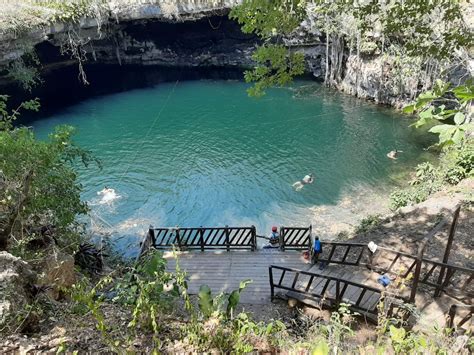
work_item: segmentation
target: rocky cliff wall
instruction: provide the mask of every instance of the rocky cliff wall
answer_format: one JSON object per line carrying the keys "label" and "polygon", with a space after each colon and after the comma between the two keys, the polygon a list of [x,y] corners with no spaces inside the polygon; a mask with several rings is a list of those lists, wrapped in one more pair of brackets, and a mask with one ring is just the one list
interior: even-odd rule
{"label": "rocky cliff wall", "polygon": [[[179,68],[248,68],[253,66],[251,55],[258,42],[257,37],[241,33],[239,24],[226,17],[230,8],[238,4],[242,0],[143,0],[139,1],[109,0],[106,7],[91,11],[76,24],[59,23],[38,25],[36,30],[19,34],[14,32],[0,33],[0,88],[11,85],[14,79],[8,69],[11,64],[19,61],[28,49],[34,47],[40,61],[42,74],[48,75],[64,67],[93,65],[124,66],[155,66]],[[415,93],[420,90],[418,77],[409,75],[402,79],[394,71],[391,57],[376,55],[358,56],[345,52],[342,79],[337,85],[340,90],[352,95],[384,104],[400,107],[412,99]],[[320,80],[324,79],[326,47],[324,35],[310,24],[303,23],[301,27],[288,42],[296,49],[305,53],[308,73]],[[471,73],[459,73],[455,75],[472,76],[473,64]]]}

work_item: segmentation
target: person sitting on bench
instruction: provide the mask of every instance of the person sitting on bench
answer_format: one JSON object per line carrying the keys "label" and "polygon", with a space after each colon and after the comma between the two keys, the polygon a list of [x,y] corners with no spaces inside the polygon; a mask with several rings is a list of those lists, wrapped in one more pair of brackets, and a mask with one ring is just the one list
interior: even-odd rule
{"label": "person sitting on bench", "polygon": [[278,245],[279,243],[280,236],[277,230],[278,230],[276,226],[273,226],[272,229],[272,231],[269,237],[269,241],[272,246]]}
{"label": "person sitting on bench", "polygon": [[280,236],[278,232],[278,228],[276,226],[272,226],[272,231],[268,238],[264,238],[267,239],[268,239],[268,244],[263,247],[264,249],[273,248],[278,248],[279,246]]}

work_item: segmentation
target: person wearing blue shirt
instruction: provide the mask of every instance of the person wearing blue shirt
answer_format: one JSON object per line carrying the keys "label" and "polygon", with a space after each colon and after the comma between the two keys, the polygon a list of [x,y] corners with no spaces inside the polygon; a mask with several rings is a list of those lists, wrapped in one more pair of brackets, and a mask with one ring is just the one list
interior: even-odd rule
{"label": "person wearing blue shirt", "polygon": [[319,256],[322,252],[322,246],[318,236],[316,236],[315,239],[313,247],[312,258],[312,263],[315,264],[318,262]]}

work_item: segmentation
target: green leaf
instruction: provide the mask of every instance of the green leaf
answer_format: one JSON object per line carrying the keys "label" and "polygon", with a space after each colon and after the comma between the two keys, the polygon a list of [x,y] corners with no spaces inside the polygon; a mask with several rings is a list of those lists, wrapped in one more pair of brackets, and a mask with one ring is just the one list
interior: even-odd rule
{"label": "green leaf", "polygon": [[415,104],[410,105],[406,106],[405,106],[402,111],[405,113],[410,114],[412,114],[415,110]]}
{"label": "green leaf", "polygon": [[420,336],[418,340],[420,346],[424,348],[426,348],[428,345],[428,343],[425,337],[421,336]]}
{"label": "green leaf", "polygon": [[460,125],[464,122],[465,118],[465,115],[461,112],[457,112],[459,113],[456,113],[454,117],[454,122],[457,124],[455,125]]}
{"label": "green leaf", "polygon": [[433,107],[429,107],[429,108],[419,113],[419,117],[422,118],[432,118],[433,116],[433,112],[434,108]]}
{"label": "green leaf", "polygon": [[328,355],[329,353],[329,346],[325,340],[321,340],[316,347],[312,349],[311,354],[314,355]]}
{"label": "green leaf", "polygon": [[236,307],[239,304],[240,300],[240,291],[238,290],[234,290],[229,296],[228,300],[227,313],[228,318],[231,314],[231,313]]}
{"label": "green leaf", "polygon": [[214,308],[212,294],[211,289],[206,285],[202,285],[199,290],[198,297],[199,301],[198,302],[199,308],[204,316],[207,318],[211,316],[214,311]]}
{"label": "green leaf", "polygon": [[239,292],[240,292],[244,289],[245,289],[247,285],[253,282],[254,281],[250,279],[246,279],[246,280],[241,281],[239,285]]}
{"label": "green leaf", "polygon": [[471,83],[466,85],[460,86],[452,90],[456,97],[457,98],[463,103],[469,101],[474,100],[474,85]]}
{"label": "green leaf", "polygon": [[232,291],[228,298],[227,314],[228,318],[230,316],[232,311],[236,308],[240,301],[240,293],[245,289],[248,284],[253,282],[252,280],[248,279],[240,282],[239,289],[237,290]]}
{"label": "green leaf", "polygon": [[446,83],[439,79],[437,79],[434,86],[434,92],[437,97],[441,97],[442,96],[446,93],[450,86],[450,83]]}
{"label": "green leaf", "polygon": [[443,125],[438,125],[431,128],[429,131],[431,133],[441,134],[444,133],[449,130],[453,129],[453,127],[452,125],[442,124]]}
{"label": "green leaf", "polygon": [[465,135],[463,130],[461,129],[456,129],[454,133],[452,135],[452,139],[455,144],[459,144],[464,138]]}
{"label": "green leaf", "polygon": [[390,336],[393,342],[400,343],[404,341],[406,334],[406,332],[404,328],[396,328],[395,326],[391,325],[389,329],[390,329]]}

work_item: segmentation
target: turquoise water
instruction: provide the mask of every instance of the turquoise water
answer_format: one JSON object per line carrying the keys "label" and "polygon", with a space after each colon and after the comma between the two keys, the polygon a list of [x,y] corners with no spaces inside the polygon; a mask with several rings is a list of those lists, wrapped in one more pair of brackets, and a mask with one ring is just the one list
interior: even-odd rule
{"label": "turquoise water", "polygon": [[[259,233],[266,233],[274,225],[313,225],[317,233],[330,237],[342,229],[355,224],[363,214],[383,211],[386,206],[383,198],[395,182],[394,178],[419,161],[426,143],[408,126],[410,122],[393,112],[354,98],[332,92],[315,83],[301,82],[292,89],[273,89],[262,99],[248,98],[245,84],[237,81],[192,81],[157,85],[152,88],[136,90],[91,99],[34,122],[33,126],[39,136],[44,137],[57,124],[71,124],[78,128],[76,142],[93,153],[103,164],[102,171],[96,168],[80,169],[80,179],[84,187],[83,198],[91,204],[92,229],[111,235],[124,250],[135,244],[150,224],[157,226],[194,226],[255,225]],[[100,205],[97,193],[105,185],[114,188],[121,197],[110,204]],[[314,173],[317,181],[298,192],[291,185],[308,173]],[[386,153],[395,148],[405,151],[396,162],[386,158]]]}

